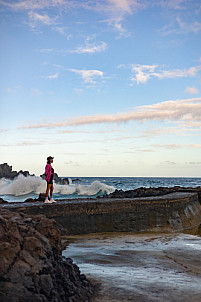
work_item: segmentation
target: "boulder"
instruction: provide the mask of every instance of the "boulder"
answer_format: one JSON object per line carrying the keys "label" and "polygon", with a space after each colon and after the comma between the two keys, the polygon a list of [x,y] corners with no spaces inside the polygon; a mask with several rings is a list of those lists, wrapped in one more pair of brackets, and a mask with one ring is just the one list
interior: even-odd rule
{"label": "boulder", "polygon": [[1,198],[0,199],[0,204],[4,204],[8,203],[8,202]]}
{"label": "boulder", "polygon": [[40,193],[38,199],[38,201],[45,201],[46,194],[44,193]]}
{"label": "boulder", "polygon": [[62,258],[61,236],[54,220],[49,219],[42,215],[32,216],[21,213],[14,213],[3,208],[0,213],[0,269],[0,302],[23,302],[27,301],[32,302],[39,301],[48,302],[89,301],[94,289],[91,283],[87,280],[85,276],[80,273],[78,266],[74,264],[70,258]]}
{"label": "boulder", "polygon": [[[21,174],[25,176],[25,177],[30,176],[30,175],[29,171],[24,171],[20,170],[19,172],[15,171],[12,171],[12,166],[10,166],[6,163],[2,164],[0,164],[0,178],[14,179],[16,177]],[[31,175],[31,176],[35,176],[33,175],[35,174]]]}

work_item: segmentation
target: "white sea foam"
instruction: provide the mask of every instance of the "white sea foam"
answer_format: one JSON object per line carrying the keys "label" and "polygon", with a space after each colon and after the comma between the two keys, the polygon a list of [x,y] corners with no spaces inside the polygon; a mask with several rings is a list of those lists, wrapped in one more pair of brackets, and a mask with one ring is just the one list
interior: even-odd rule
{"label": "white sea foam", "polygon": [[[32,176],[24,177],[23,175],[19,175],[18,177],[13,180],[9,180],[4,178],[0,179],[0,195],[6,195],[21,196],[26,195],[32,193],[38,194],[46,191],[46,181],[41,178],[36,176]],[[63,195],[69,195],[74,194],[91,196],[99,194],[108,194],[114,191],[114,186],[109,186],[98,181],[94,181],[91,185],[83,185],[77,184],[79,185],[72,184],[71,178],[70,180],[69,185],[64,185],[54,184],[54,192]]]}

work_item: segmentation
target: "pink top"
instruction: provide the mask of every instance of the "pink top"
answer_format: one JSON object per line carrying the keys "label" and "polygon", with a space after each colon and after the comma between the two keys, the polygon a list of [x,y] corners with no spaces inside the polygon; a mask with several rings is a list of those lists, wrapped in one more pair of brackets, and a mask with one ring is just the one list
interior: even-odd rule
{"label": "pink top", "polygon": [[[48,183],[50,180],[52,168],[50,164],[46,164],[45,168],[45,172],[46,178],[45,179]],[[54,175],[54,170],[53,172],[53,177]]]}

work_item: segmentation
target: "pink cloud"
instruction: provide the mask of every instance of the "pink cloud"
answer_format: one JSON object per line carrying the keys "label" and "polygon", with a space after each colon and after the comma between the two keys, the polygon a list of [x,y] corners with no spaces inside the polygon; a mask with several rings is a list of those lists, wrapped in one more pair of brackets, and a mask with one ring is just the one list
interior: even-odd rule
{"label": "pink cloud", "polygon": [[24,129],[35,128],[48,128],[65,127],[74,126],[95,124],[108,123],[118,123],[132,121],[138,121],[140,122],[153,120],[160,121],[201,121],[201,114],[200,116],[201,108],[201,98],[191,98],[193,99],[188,99],[172,101],[166,101],[150,105],[141,106],[137,107],[132,111],[125,112],[108,115],[102,115],[98,114],[74,118],[62,121],[63,122],[55,122],[47,123],[35,124],[28,126],[21,126],[20,128]]}

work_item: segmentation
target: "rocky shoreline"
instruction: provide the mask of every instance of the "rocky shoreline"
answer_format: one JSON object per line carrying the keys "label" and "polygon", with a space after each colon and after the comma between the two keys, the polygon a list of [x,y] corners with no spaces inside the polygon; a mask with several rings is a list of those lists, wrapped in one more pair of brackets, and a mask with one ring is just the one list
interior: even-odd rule
{"label": "rocky shoreline", "polygon": [[43,215],[32,216],[21,213],[14,213],[5,209],[1,209],[0,216],[0,301],[3,302],[23,302],[27,301],[32,302],[88,302],[94,291],[93,285],[86,279],[85,275],[81,274],[77,265],[73,264],[72,258],[62,258],[62,251],[60,231],[56,226],[55,220],[47,218]]}
{"label": "rocky shoreline", "polygon": [[[30,174],[29,171],[25,171],[21,170],[17,172],[12,170],[12,166],[10,166],[6,163],[2,164],[0,164],[0,178],[12,179],[12,180],[20,175],[22,175],[26,177],[31,176],[35,176],[34,174]],[[66,185],[68,185],[70,182],[68,177],[59,177],[57,173],[55,173],[54,176],[54,181],[59,184]],[[45,175],[43,174],[39,176],[43,179],[45,179]],[[79,179],[75,179],[71,181],[74,181],[76,182],[80,180]]]}
{"label": "rocky shoreline", "polygon": [[173,187],[166,187],[148,188],[142,187],[132,190],[122,191],[124,190],[116,190],[112,193],[108,195],[108,198],[130,198],[147,197],[160,196],[177,192],[195,192],[199,194],[197,195],[201,194],[201,187],[191,188],[193,187],[185,187],[175,186]]}
{"label": "rocky shoreline", "polygon": [[[108,195],[105,195],[96,197],[97,200],[104,198],[113,199],[122,198],[120,199],[130,198],[151,197],[160,196],[173,193],[180,192],[186,192],[197,193],[201,204],[201,187],[194,187],[196,188],[190,187],[185,187],[175,186],[173,187],[161,187],[155,188],[153,187],[149,188],[141,187],[136,189],[124,191],[122,190],[116,190],[112,193]],[[45,193],[40,193],[38,197],[39,198],[32,199],[34,198],[29,198],[24,201],[25,202],[40,202],[45,200]],[[0,204],[7,203],[9,203],[1,198],[0,199]],[[89,198],[85,198],[85,200],[95,199],[92,197],[87,197]]]}

